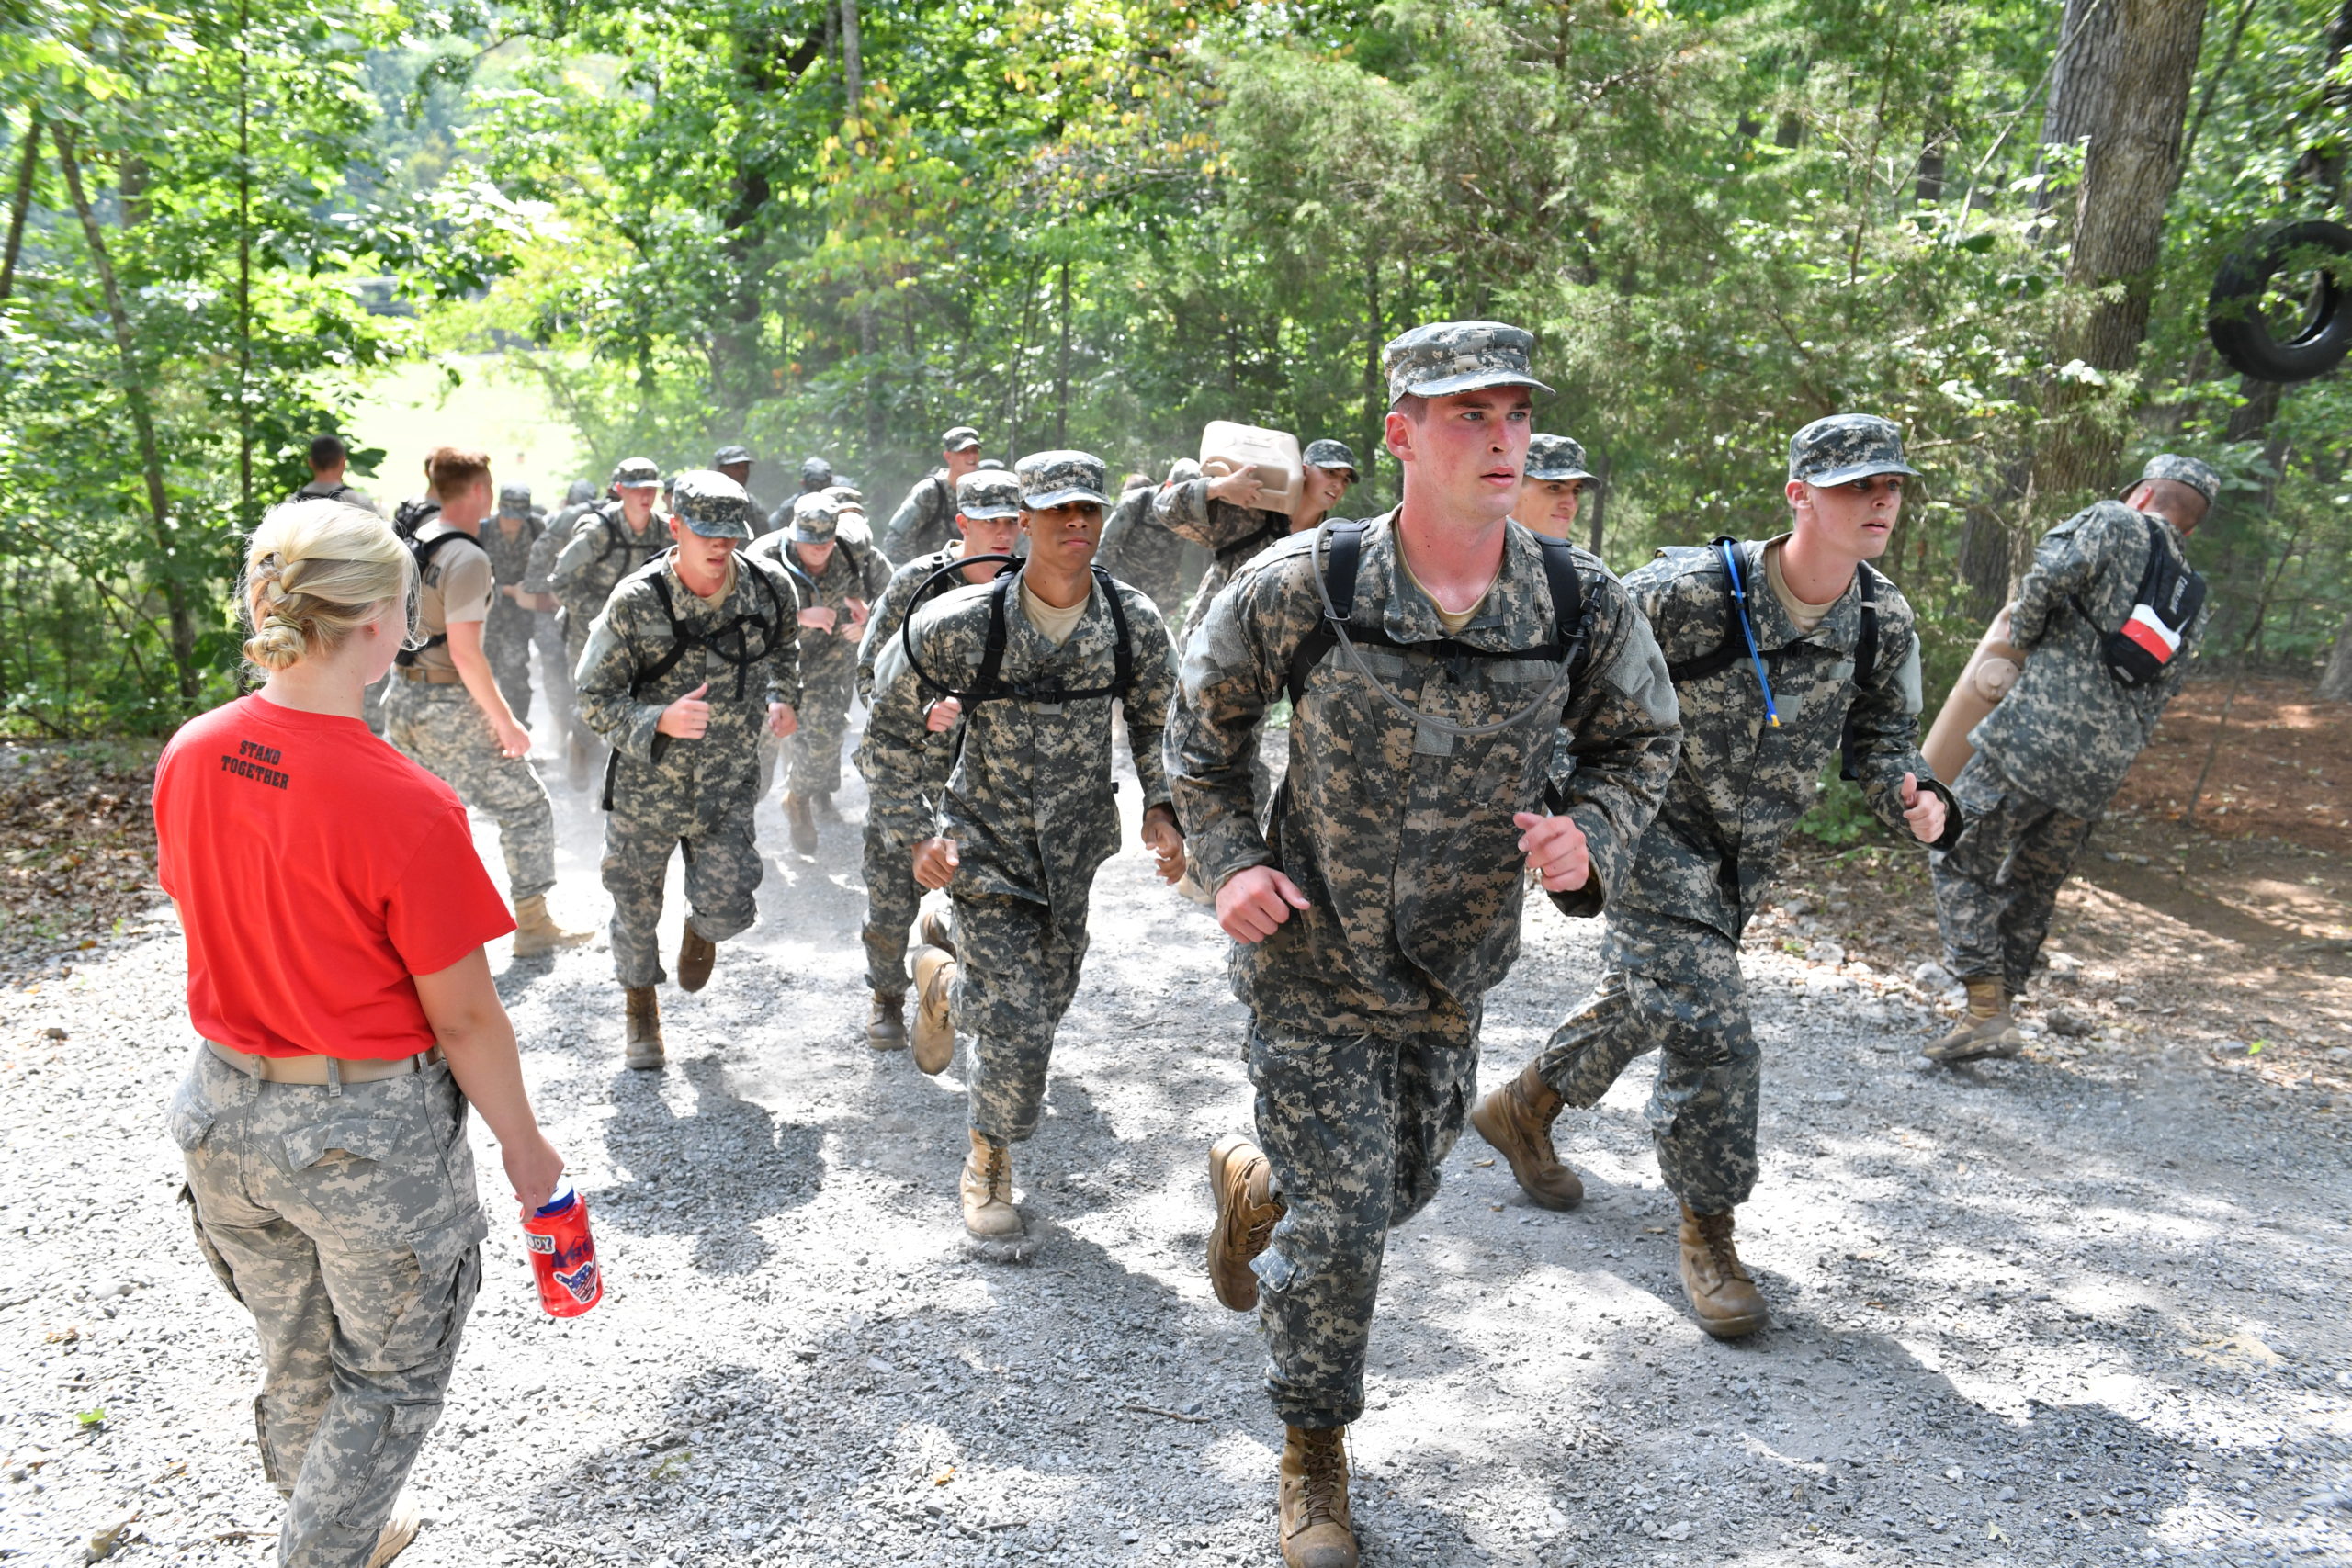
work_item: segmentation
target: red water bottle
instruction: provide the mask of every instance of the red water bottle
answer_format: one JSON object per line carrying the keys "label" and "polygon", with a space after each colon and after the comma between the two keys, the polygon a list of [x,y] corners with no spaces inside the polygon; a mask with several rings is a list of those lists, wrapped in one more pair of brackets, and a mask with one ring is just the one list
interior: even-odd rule
{"label": "red water bottle", "polygon": [[585,1201],[568,1185],[522,1224],[545,1312],[559,1318],[583,1314],[601,1299],[601,1281]]}

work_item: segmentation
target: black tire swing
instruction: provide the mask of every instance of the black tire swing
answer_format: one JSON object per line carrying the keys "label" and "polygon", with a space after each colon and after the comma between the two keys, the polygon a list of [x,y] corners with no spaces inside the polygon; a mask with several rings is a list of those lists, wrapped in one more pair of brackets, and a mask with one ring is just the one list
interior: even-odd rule
{"label": "black tire swing", "polygon": [[[2306,219],[2274,223],[2259,230],[2223,263],[2209,297],[2207,333],[2216,350],[2230,367],[2253,379],[2282,384],[2311,380],[2332,371],[2352,350],[2352,230],[2328,220]],[[2265,319],[2262,303],[2274,279],[2282,272],[2309,270],[2315,278],[2313,296],[2293,336],[2281,340]]]}

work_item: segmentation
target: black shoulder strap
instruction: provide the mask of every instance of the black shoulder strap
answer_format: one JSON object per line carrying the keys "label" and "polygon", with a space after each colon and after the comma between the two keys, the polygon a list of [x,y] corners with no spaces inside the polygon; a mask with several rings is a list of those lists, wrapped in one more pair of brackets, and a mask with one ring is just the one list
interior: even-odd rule
{"label": "black shoulder strap", "polygon": [[[1709,541],[1710,560],[1723,560],[1726,576],[1724,598],[1725,630],[1722,640],[1712,652],[1668,664],[1670,680],[1676,684],[1708,678],[1737,663],[1745,655],[1745,635],[1741,621],[1741,601],[1730,574],[1739,541],[1727,535]],[[1733,557],[1727,559],[1722,547],[1727,545],[1734,547]]]}
{"label": "black shoulder strap", "polygon": [[1000,575],[991,585],[989,612],[981,660],[975,673],[973,700],[983,700],[1001,694],[1001,671],[1008,637],[1007,603],[1012,586],[1017,580],[1017,573],[1008,572]]}
{"label": "black shoulder strap", "polygon": [[1873,574],[1866,564],[1858,563],[1856,582],[1860,596],[1860,612],[1861,619],[1856,651],[1854,683],[1859,686],[1867,682],[1874,671],[1878,660],[1879,639],[1879,619],[1874,590]]}
{"label": "black shoulder strap", "polygon": [[[420,539],[412,535],[405,540],[415,561],[420,581],[429,570],[434,558],[446,545],[470,538],[462,530],[452,529],[427,539]],[[431,636],[415,648],[403,648],[395,655],[395,663],[404,668],[413,666],[423,652],[447,642],[446,626],[444,631]]]}
{"label": "black shoulder strap", "polygon": [[[1008,638],[1008,600],[1018,579],[1018,563],[1013,557],[970,557],[970,561],[999,558],[1008,563],[990,586],[989,616],[981,657],[969,691],[957,691],[933,678],[913,660],[911,627],[914,617],[912,604],[900,626],[900,637],[908,650],[910,666],[924,689],[937,691],[968,706],[990,700],[1012,698],[1047,705],[1103,697],[1127,699],[1135,669],[1130,628],[1115,580],[1100,565],[1091,568],[1094,582],[1103,594],[1114,630],[1114,673],[1112,682],[1099,687],[1077,689],[1007,683],[1001,676]],[[918,588],[913,606],[927,599],[931,582],[970,563],[961,558],[945,563]]]}

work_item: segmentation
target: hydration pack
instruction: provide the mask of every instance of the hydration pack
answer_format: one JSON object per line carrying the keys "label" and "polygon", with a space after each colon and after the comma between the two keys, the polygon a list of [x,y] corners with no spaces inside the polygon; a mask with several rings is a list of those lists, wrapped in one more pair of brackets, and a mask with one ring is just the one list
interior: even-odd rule
{"label": "hydration pack", "polygon": [[[1723,640],[1711,652],[1668,665],[1669,676],[1677,685],[1715,675],[1746,657],[1754,661],[1770,722],[1779,725],[1761,655],[1757,650],[1748,604],[1749,593],[1738,570],[1739,541],[1725,535],[1711,541],[1708,547],[1719,553],[1726,574],[1725,629]],[[1854,658],[1853,684],[1858,690],[1874,669],[1878,660],[1879,626],[1872,574],[1867,565],[1857,563],[1855,582],[1860,600],[1861,625]],[[1853,762],[1853,718],[1849,703],[1841,735],[1840,778],[1851,781],[1860,777]]]}
{"label": "hydration pack", "polygon": [[[658,660],[632,672],[629,694],[634,700],[669,673],[692,649],[705,649],[735,671],[734,700],[746,696],[749,669],[772,656],[784,640],[794,612],[786,605],[790,595],[775,582],[760,564],[739,555],[736,558],[766,598],[770,608],[767,614],[739,614],[724,624],[708,631],[690,630],[682,623],[659,558],[638,572],[650,580],[671,630],[671,646]],[[616,748],[608,753],[601,809],[610,813],[619,755]],[[760,635],[757,645],[752,639],[754,631]]]}
{"label": "hydration pack", "polygon": [[[1007,641],[1008,599],[1019,577],[1020,557],[990,554],[967,557],[950,561],[928,576],[918,588],[899,632],[909,664],[923,688],[969,706],[990,700],[1012,698],[1049,705],[1103,697],[1126,698],[1133,678],[1132,641],[1125,607],[1111,574],[1099,565],[1089,568],[1105,601],[1114,627],[1114,676],[1109,685],[1081,689],[1010,682],[1001,674]],[[911,630],[915,609],[933,596],[932,584],[942,577],[985,559],[1006,563],[989,586],[989,615],[980,663],[975,672],[972,690],[953,689],[923,671],[914,650]]]}
{"label": "hydration pack", "polygon": [[[414,558],[420,585],[424,581],[435,558],[444,547],[457,541],[477,542],[461,530],[452,527],[443,534],[424,539],[416,537],[416,531],[439,515],[438,503],[427,503],[429,509],[422,511],[412,523],[410,531],[400,535]],[[446,643],[447,638],[446,628],[414,648],[403,647],[395,656],[395,663],[402,668],[413,667],[424,652]]]}
{"label": "hydration pack", "polygon": [[2206,581],[2176,555],[2163,527],[2154,518],[2141,514],[2147,531],[2148,560],[2134,594],[2133,605],[2121,626],[2110,632],[2100,627],[2076,595],[2069,595],[2069,604],[2100,635],[2100,655],[2111,676],[2123,686],[2135,688],[2154,683],[2164,675],[2180,648],[2184,634],[2202,608],[2209,589]]}

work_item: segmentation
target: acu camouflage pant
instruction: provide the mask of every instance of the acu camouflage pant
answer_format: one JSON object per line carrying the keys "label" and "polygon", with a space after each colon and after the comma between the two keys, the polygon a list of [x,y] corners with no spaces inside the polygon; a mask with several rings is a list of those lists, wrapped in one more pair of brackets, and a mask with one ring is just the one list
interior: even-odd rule
{"label": "acu camouflage pant", "polygon": [[385,738],[400,750],[451,785],[467,806],[495,819],[510,883],[509,897],[516,903],[546,894],[555,884],[552,807],[544,786],[526,759],[503,757],[487,719],[461,684],[433,684],[405,681],[395,674],[387,705]]}
{"label": "acu camouflage pant", "polygon": [[500,594],[495,596],[483,627],[483,651],[499,689],[518,722],[528,725],[532,692],[529,665],[533,615]]}
{"label": "acu camouflage pant", "polygon": [[1269,1352],[1268,1389],[1275,1416],[1286,1424],[1319,1429],[1353,1423],[1363,1411],[1363,1371],[1387,1234],[1431,1201],[1440,1185],[1440,1166],[1462,1132],[1476,1080],[1476,1048],[1447,1043],[1436,1032],[1361,1036],[1272,1037],[1252,1027],[1248,1046],[1258,1142],[1271,1163],[1273,1190],[1287,1205],[1268,1248],[1252,1265],[1261,1283],[1260,1316]]}
{"label": "acu camouflage pant", "polygon": [[1757,1134],[1761,1059],[1750,1023],[1736,943],[1707,925],[1660,915],[1611,913],[1604,931],[1600,985],[1554,1032],[1537,1059],[1538,1074],[1571,1105],[1588,1108],[1599,1102],[1628,1064],[1654,1049],[1661,1056],[1647,1111],[1662,1177],[1681,1201],[1699,1214],[1727,1213],[1747,1199],[1758,1175]]}
{"label": "acu camouflage pant", "polygon": [[1042,1109],[1054,1036],[1077,988],[1088,943],[1088,900],[1083,891],[1054,906],[1003,894],[968,892],[951,883],[957,964],[951,1002],[955,1025],[967,1041],[967,1123],[972,1130],[1001,1142],[1023,1142],[1034,1134]]}
{"label": "acu camouflage pant", "polygon": [[791,793],[812,795],[833,794],[840,786],[842,757],[854,684],[855,648],[826,633],[807,637],[802,647],[815,650],[804,656],[802,701],[797,710],[797,728],[785,743],[791,756],[785,788]]}
{"label": "acu camouflage pant", "polygon": [[257,1082],[201,1047],[170,1109],[171,1134],[183,1151],[198,1247],[222,1284],[253,1315],[261,1344],[264,1374],[254,1414],[265,1476],[290,1499],[279,1542],[282,1568],[362,1568],[426,1437],[437,1420],[481,1274],[480,1244],[486,1233],[465,1132],[465,1102],[447,1067],[342,1089]]}
{"label": "acu camouflage pant", "polygon": [[1951,786],[1967,821],[1950,851],[1930,854],[1930,880],[1949,968],[1961,980],[1999,976],[2011,995],[2024,992],[2052,917],[2057,895],[2094,828],[2096,820],[2071,816],[2023,791],[1982,752],[1968,762]]}
{"label": "acu camouflage pant", "polygon": [[683,853],[689,922],[707,940],[722,942],[750,928],[756,919],[756,893],[765,868],[757,850],[750,813],[729,818],[707,832],[690,836],[652,829],[629,818],[625,802],[616,802],[616,809],[606,818],[601,880],[614,904],[609,937],[616,978],[625,988],[653,986],[667,978],[659,952],[658,926],[663,908],[668,864],[673,849]]}
{"label": "acu camouflage pant", "polygon": [[910,843],[880,824],[881,812],[870,806],[864,836],[863,873],[867,890],[868,908],[860,932],[867,961],[867,984],[872,990],[886,995],[903,995],[910,985],[906,964],[910,930],[916,919],[923,890],[912,875]]}
{"label": "acu camouflage pant", "polygon": [[539,684],[547,698],[548,715],[568,729],[573,719],[573,699],[567,644],[558,617],[553,612],[531,612],[530,642],[538,653]]}

